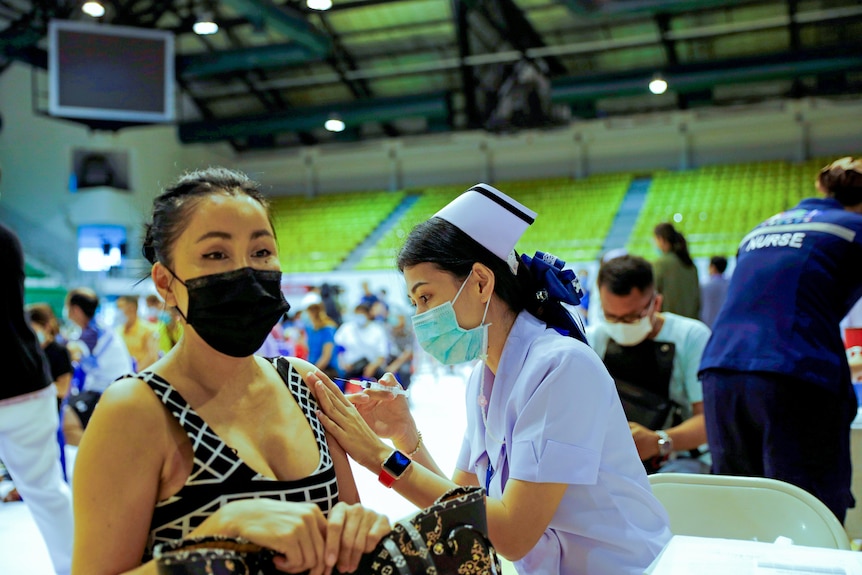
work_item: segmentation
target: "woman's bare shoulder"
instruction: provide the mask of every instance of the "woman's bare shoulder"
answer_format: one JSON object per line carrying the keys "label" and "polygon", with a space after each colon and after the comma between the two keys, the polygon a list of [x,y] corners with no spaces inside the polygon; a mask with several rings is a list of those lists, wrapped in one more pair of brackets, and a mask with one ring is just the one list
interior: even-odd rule
{"label": "woman's bare shoulder", "polygon": [[93,417],[110,424],[119,424],[125,427],[143,428],[152,433],[155,426],[163,426],[167,412],[161,401],[146,382],[136,377],[127,377],[111,384],[103,394],[98,403]]}

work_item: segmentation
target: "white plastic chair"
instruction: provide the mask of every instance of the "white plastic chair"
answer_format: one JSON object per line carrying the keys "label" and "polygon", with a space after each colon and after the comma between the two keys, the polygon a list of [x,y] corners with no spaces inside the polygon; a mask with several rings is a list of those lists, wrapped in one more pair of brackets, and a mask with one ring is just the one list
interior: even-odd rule
{"label": "white plastic chair", "polygon": [[841,549],[850,549],[849,539],[843,527],[833,514],[821,501],[801,488],[778,480],[752,477],[671,473],[649,475],[653,493],[669,513],[671,530],[674,534],[695,536],[772,542],[780,536],[788,537],[797,545]]}

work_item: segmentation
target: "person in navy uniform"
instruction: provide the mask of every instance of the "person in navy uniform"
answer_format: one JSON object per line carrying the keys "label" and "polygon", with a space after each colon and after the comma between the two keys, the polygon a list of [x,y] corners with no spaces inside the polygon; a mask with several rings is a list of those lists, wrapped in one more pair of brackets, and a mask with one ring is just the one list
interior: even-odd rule
{"label": "person in navy uniform", "polygon": [[858,410],[838,323],[862,295],[862,160],[845,157],[821,169],[815,185],[824,197],[806,199],[791,209],[767,219],[742,239],[726,301],[717,317],[700,366],[703,387],[708,440],[715,473],[769,477],[795,484],[820,498],[843,523],[847,508],[855,505],[851,492],[850,424]]}

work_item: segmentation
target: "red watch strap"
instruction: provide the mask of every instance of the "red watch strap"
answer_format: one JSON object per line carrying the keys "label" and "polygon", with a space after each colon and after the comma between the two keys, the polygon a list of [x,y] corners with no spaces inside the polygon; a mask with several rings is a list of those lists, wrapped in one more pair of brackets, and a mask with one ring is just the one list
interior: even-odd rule
{"label": "red watch strap", "polygon": [[397,478],[393,476],[385,469],[381,469],[378,479],[386,488],[391,488]]}

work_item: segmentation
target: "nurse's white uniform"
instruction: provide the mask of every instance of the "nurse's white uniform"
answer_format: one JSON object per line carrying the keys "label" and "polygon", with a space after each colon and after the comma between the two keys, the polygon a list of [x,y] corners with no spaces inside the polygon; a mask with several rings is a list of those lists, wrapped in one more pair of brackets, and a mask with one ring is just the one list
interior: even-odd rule
{"label": "nurse's white uniform", "polygon": [[[476,474],[492,498],[500,499],[509,478],[530,482],[570,484],[560,505],[537,545],[515,565],[520,575],[568,575],[641,574],[671,537],[666,512],[653,496],[611,377],[596,354],[587,346],[571,337],[564,337],[525,311],[516,318],[502,353],[496,377],[480,363],[472,373],[467,386],[467,429],[457,464],[458,469]],[[479,399],[484,371],[488,429],[484,425]]]}

